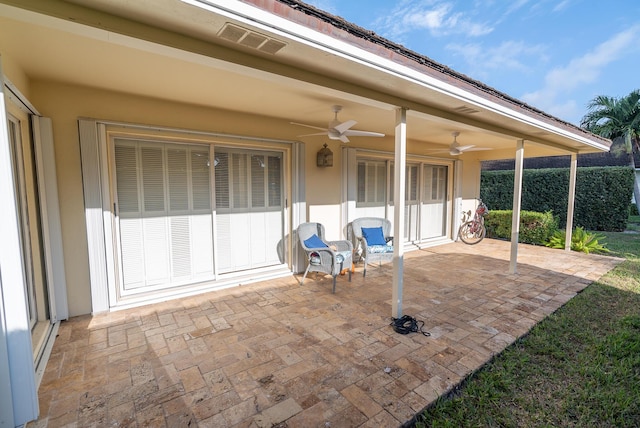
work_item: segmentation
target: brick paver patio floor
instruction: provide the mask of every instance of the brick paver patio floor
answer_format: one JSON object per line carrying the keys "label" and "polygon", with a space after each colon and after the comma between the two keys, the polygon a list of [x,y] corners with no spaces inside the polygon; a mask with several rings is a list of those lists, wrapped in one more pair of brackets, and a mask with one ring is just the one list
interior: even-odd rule
{"label": "brick paver patio floor", "polygon": [[62,323],[39,389],[41,418],[28,427],[92,426],[187,427],[398,427],[477,368],[618,263],[620,259],[520,245],[517,275],[507,273],[510,243],[487,239],[474,247],[456,243],[405,253],[403,313],[424,321],[430,338],[417,333],[402,336],[389,327],[391,312],[392,265],[369,267],[366,279],[358,266],[351,283],[339,276],[336,294],[331,294],[331,278],[313,275],[300,287],[299,276],[252,284],[162,303],[94,316],[75,317]]}

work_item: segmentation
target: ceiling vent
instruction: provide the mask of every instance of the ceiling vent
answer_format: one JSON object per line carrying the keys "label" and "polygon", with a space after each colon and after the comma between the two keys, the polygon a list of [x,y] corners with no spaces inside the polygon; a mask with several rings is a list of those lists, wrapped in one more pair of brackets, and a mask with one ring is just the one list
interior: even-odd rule
{"label": "ceiling vent", "polygon": [[226,23],[218,34],[219,37],[228,41],[250,48],[255,49],[270,54],[274,54],[287,45],[284,43],[256,32],[251,31],[229,23]]}
{"label": "ceiling vent", "polygon": [[479,111],[469,107],[465,106],[461,106],[456,108],[455,107],[454,111],[461,114],[471,114],[478,113]]}

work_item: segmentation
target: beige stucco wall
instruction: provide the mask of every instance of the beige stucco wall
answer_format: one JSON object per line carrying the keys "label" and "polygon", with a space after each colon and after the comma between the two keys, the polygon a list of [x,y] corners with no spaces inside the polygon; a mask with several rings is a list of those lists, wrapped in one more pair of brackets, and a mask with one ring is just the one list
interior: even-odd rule
{"label": "beige stucco wall", "polygon": [[317,167],[317,152],[323,148],[324,141],[316,143],[306,144],[305,150],[306,158],[306,177],[307,221],[322,223],[325,227],[326,238],[332,240],[345,239],[340,230],[342,186],[342,152],[339,141],[325,141],[333,153],[333,167]]}
{"label": "beige stucco wall", "polygon": [[[290,140],[296,140],[296,129],[269,118],[251,116],[203,107],[104,91],[99,89],[39,81],[31,85],[31,100],[43,116],[52,117],[53,122],[65,261],[70,316],[91,313],[91,303],[80,155],[77,125],[77,119],[83,117],[204,131]],[[334,154],[334,166],[330,168],[317,168],[315,155],[325,141],[306,144],[306,187],[308,218],[312,221],[321,221],[327,226],[327,236],[333,239],[340,238],[341,163],[339,145],[329,142]]]}
{"label": "beige stucco wall", "polygon": [[[70,317],[91,312],[91,302],[88,257],[77,119],[83,117],[203,131],[296,141],[299,130],[285,122],[262,117],[162,100],[111,92],[98,89],[45,81],[27,82],[20,76],[19,69],[14,67],[18,79],[25,87],[21,88],[42,115],[52,118],[53,124],[65,263]],[[342,169],[342,143],[321,138],[306,142],[306,196],[308,221],[317,221],[325,224],[328,239],[344,239],[341,229]],[[393,153],[393,137],[381,139],[361,140],[350,143],[354,147],[373,147]],[[334,166],[330,168],[317,168],[316,155],[326,141],[334,154]],[[473,163],[465,164],[464,179],[475,185],[480,180],[473,176],[479,172],[479,167],[466,169]],[[477,196],[475,189],[465,189],[464,195]]]}
{"label": "beige stucco wall", "polygon": [[481,165],[480,161],[472,158],[462,161],[462,183],[463,185],[461,190],[462,206],[462,211],[474,210],[477,204],[476,198],[479,198],[480,194],[480,187]]}
{"label": "beige stucco wall", "polygon": [[29,88],[30,81],[23,69],[13,60],[11,56],[2,53],[2,45],[0,42],[0,64],[3,74],[24,96],[29,97],[30,93]]}

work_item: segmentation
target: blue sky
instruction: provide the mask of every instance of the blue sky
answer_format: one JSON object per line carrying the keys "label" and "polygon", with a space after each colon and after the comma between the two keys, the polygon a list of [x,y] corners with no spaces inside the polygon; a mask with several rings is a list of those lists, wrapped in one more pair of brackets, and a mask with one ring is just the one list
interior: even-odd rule
{"label": "blue sky", "polygon": [[578,125],[587,110],[587,103],[597,95],[620,97],[640,88],[640,1],[635,0],[334,0],[306,0],[309,4],[343,18],[428,57],[457,71],[559,118]]}

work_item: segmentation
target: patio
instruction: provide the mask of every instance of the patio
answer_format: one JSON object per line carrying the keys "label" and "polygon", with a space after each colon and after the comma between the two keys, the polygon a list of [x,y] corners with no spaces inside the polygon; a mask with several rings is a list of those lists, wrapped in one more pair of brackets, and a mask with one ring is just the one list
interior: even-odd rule
{"label": "patio", "polygon": [[520,245],[518,275],[508,275],[509,242],[486,239],[476,246],[453,243],[405,254],[403,313],[424,321],[430,338],[417,333],[399,335],[390,327],[392,266],[370,267],[364,279],[359,265],[350,284],[345,277],[339,277],[335,295],[331,294],[332,278],[312,275],[299,287],[299,276],[243,286],[163,303],[90,317],[76,317],[62,323],[39,390],[40,418],[28,427],[90,426],[315,427],[397,427],[484,363],[621,261],[615,258]]}

